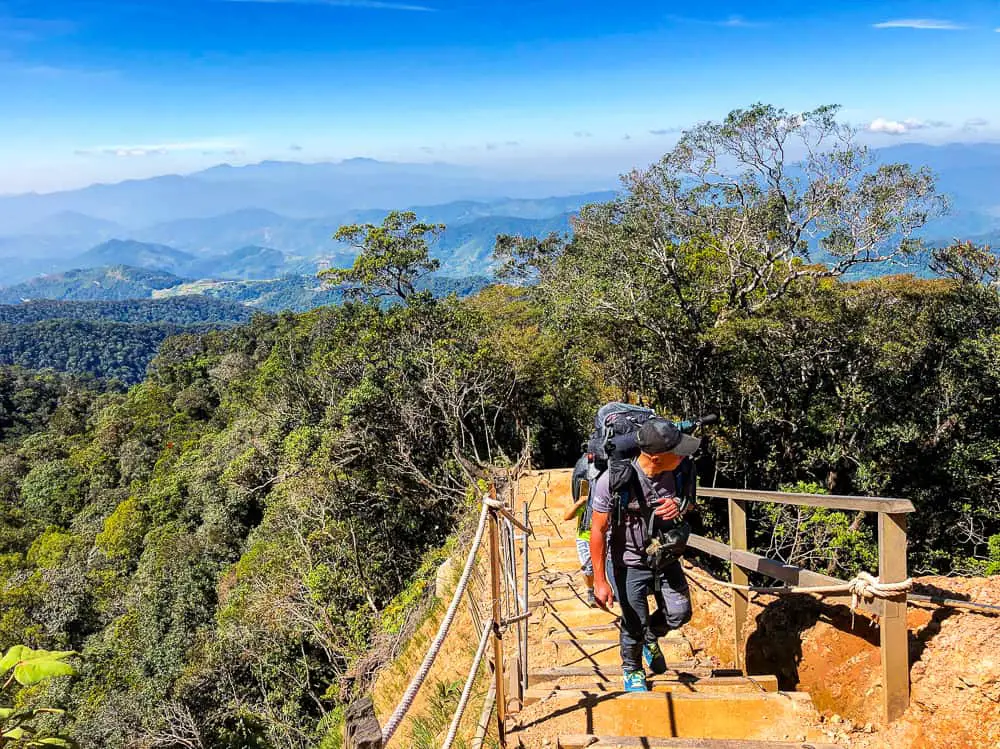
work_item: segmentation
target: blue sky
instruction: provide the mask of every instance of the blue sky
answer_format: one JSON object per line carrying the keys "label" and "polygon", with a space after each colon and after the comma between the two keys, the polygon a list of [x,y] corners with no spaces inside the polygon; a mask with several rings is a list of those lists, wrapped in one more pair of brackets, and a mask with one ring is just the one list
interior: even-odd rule
{"label": "blue sky", "polygon": [[867,130],[869,142],[996,140],[1000,135],[1000,4],[995,0],[834,2],[830,0],[747,2],[609,2],[550,0],[0,0],[0,192],[55,189],[262,159],[333,160],[357,156],[410,161],[436,160],[532,173],[612,173],[647,162],[669,148],[678,129],[760,100],[796,111],[827,103],[842,104],[844,118]]}

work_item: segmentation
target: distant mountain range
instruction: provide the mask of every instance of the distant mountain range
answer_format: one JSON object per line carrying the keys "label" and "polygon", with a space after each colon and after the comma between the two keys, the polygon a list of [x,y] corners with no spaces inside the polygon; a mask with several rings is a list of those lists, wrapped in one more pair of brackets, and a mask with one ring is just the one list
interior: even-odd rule
{"label": "distant mountain range", "polygon": [[187,218],[208,218],[254,207],[296,218],[306,218],[343,215],[358,210],[440,204],[460,200],[492,202],[508,198],[530,198],[614,188],[614,175],[598,183],[577,180],[515,179],[488,174],[475,169],[444,164],[413,164],[382,162],[369,159],[352,159],[337,163],[266,162],[242,167],[223,165],[187,176],[171,175],[112,184],[100,184],[77,190],[45,194],[28,194],[0,198],[0,225],[2,234],[36,234],[41,222],[47,226],[55,217],[76,214],[119,225],[130,230]]}
{"label": "distant mountain range", "polygon": [[[0,284],[13,285],[41,274],[65,274],[72,270],[122,265],[166,272],[186,279],[224,281],[276,280],[288,275],[312,276],[322,268],[351,264],[355,249],[331,240],[340,225],[362,222],[378,223],[389,209],[411,207],[423,220],[447,224],[447,230],[433,249],[445,276],[462,277],[488,274],[497,233],[541,235],[569,231],[571,216],[586,204],[610,199],[614,192],[584,192],[561,197],[530,197],[561,186],[537,181],[512,181],[445,164],[402,164],[354,159],[334,164],[269,162],[243,167],[223,165],[188,176],[173,175],[49,194],[0,197]],[[905,144],[876,151],[877,160],[929,166],[937,175],[939,188],[952,197],[951,213],[928,226],[923,233],[930,240],[945,241],[1000,232],[1000,143],[936,145]]]}
{"label": "distant mountain range", "polygon": [[[134,229],[66,210],[54,216],[52,223],[35,223],[30,228],[39,233],[2,236],[4,224],[0,224],[0,264],[5,270],[3,278],[10,285],[40,274],[61,273],[75,269],[120,265],[164,270],[191,278],[244,279],[274,278],[287,274],[311,274],[329,266],[351,264],[356,250],[331,239],[339,226],[350,223],[379,222],[388,211],[381,209],[359,210],[324,218],[295,218],[258,208],[245,208],[230,213],[202,218],[184,218]],[[570,217],[584,204],[610,199],[612,192],[534,199],[504,199],[493,202],[461,201],[412,208],[422,220],[446,224],[448,229],[433,248],[446,274],[454,276],[486,273],[497,233],[543,234],[569,231]]]}
{"label": "distant mountain range", "polygon": [[[234,321],[245,319],[255,310],[273,312],[288,310],[303,311],[343,301],[339,289],[325,287],[313,274],[284,276],[280,278],[248,280],[190,280],[159,270],[118,265],[110,267],[85,269],[39,277],[23,283],[0,289],[0,305],[13,305],[6,309],[0,306],[0,322],[12,322],[15,318],[21,322],[59,319],[171,323]],[[436,275],[423,280],[421,287],[439,296],[454,293],[464,297],[489,285],[491,278],[483,275],[456,277]],[[198,307],[205,320],[199,319],[184,306],[198,306],[194,298],[210,300],[215,306]],[[122,307],[125,300],[163,300],[160,306]],[[244,311],[242,315],[233,309],[240,305]],[[122,309],[128,313],[128,318],[122,318]]]}

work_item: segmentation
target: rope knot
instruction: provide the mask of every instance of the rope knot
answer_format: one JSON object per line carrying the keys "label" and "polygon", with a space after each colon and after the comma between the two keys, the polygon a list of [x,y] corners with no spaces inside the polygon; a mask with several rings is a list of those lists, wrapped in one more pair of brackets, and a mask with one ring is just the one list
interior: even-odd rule
{"label": "rope knot", "polygon": [[899,594],[908,592],[913,586],[912,578],[908,578],[902,581],[891,583],[882,583],[879,578],[861,570],[853,579],[848,582],[848,590],[852,597],[852,609],[856,609],[860,601],[870,601],[876,598],[887,599]]}

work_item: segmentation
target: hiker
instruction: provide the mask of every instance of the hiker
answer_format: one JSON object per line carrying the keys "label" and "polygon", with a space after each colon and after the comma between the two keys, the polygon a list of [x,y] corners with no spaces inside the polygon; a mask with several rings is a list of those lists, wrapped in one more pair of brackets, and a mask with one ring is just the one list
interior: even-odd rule
{"label": "hiker", "polygon": [[[595,607],[594,582],[594,572],[590,549],[591,524],[592,466],[592,456],[585,452],[577,462],[572,473],[572,490],[573,504],[564,517],[565,521],[576,520],[576,549],[586,589],[586,604],[591,607]],[[587,492],[583,492],[585,481]]]}
{"label": "hiker", "polygon": [[[635,440],[640,451],[622,488],[612,491],[612,470],[602,473],[592,490],[591,554],[595,573],[595,598],[598,605],[607,610],[617,598],[621,609],[620,644],[625,692],[647,692],[643,659],[654,673],[666,672],[666,663],[656,637],[680,628],[691,619],[691,605],[687,582],[677,553],[650,555],[650,528],[668,527],[681,517],[682,507],[675,482],[675,471],[684,459],[698,451],[700,440],[682,432],[672,421],[653,416],[639,428]],[[647,596],[652,591],[659,609],[651,619]]]}

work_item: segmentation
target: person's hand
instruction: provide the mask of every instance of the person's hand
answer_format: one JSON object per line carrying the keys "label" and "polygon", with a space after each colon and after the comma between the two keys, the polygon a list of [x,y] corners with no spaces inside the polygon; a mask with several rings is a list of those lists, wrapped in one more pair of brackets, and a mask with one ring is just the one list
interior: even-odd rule
{"label": "person's hand", "polygon": [[662,498],[654,511],[654,515],[663,520],[673,520],[680,516],[680,508],[676,498]]}
{"label": "person's hand", "polygon": [[614,594],[610,586],[607,582],[595,581],[594,592],[595,600],[600,607],[608,611],[614,603]]}

